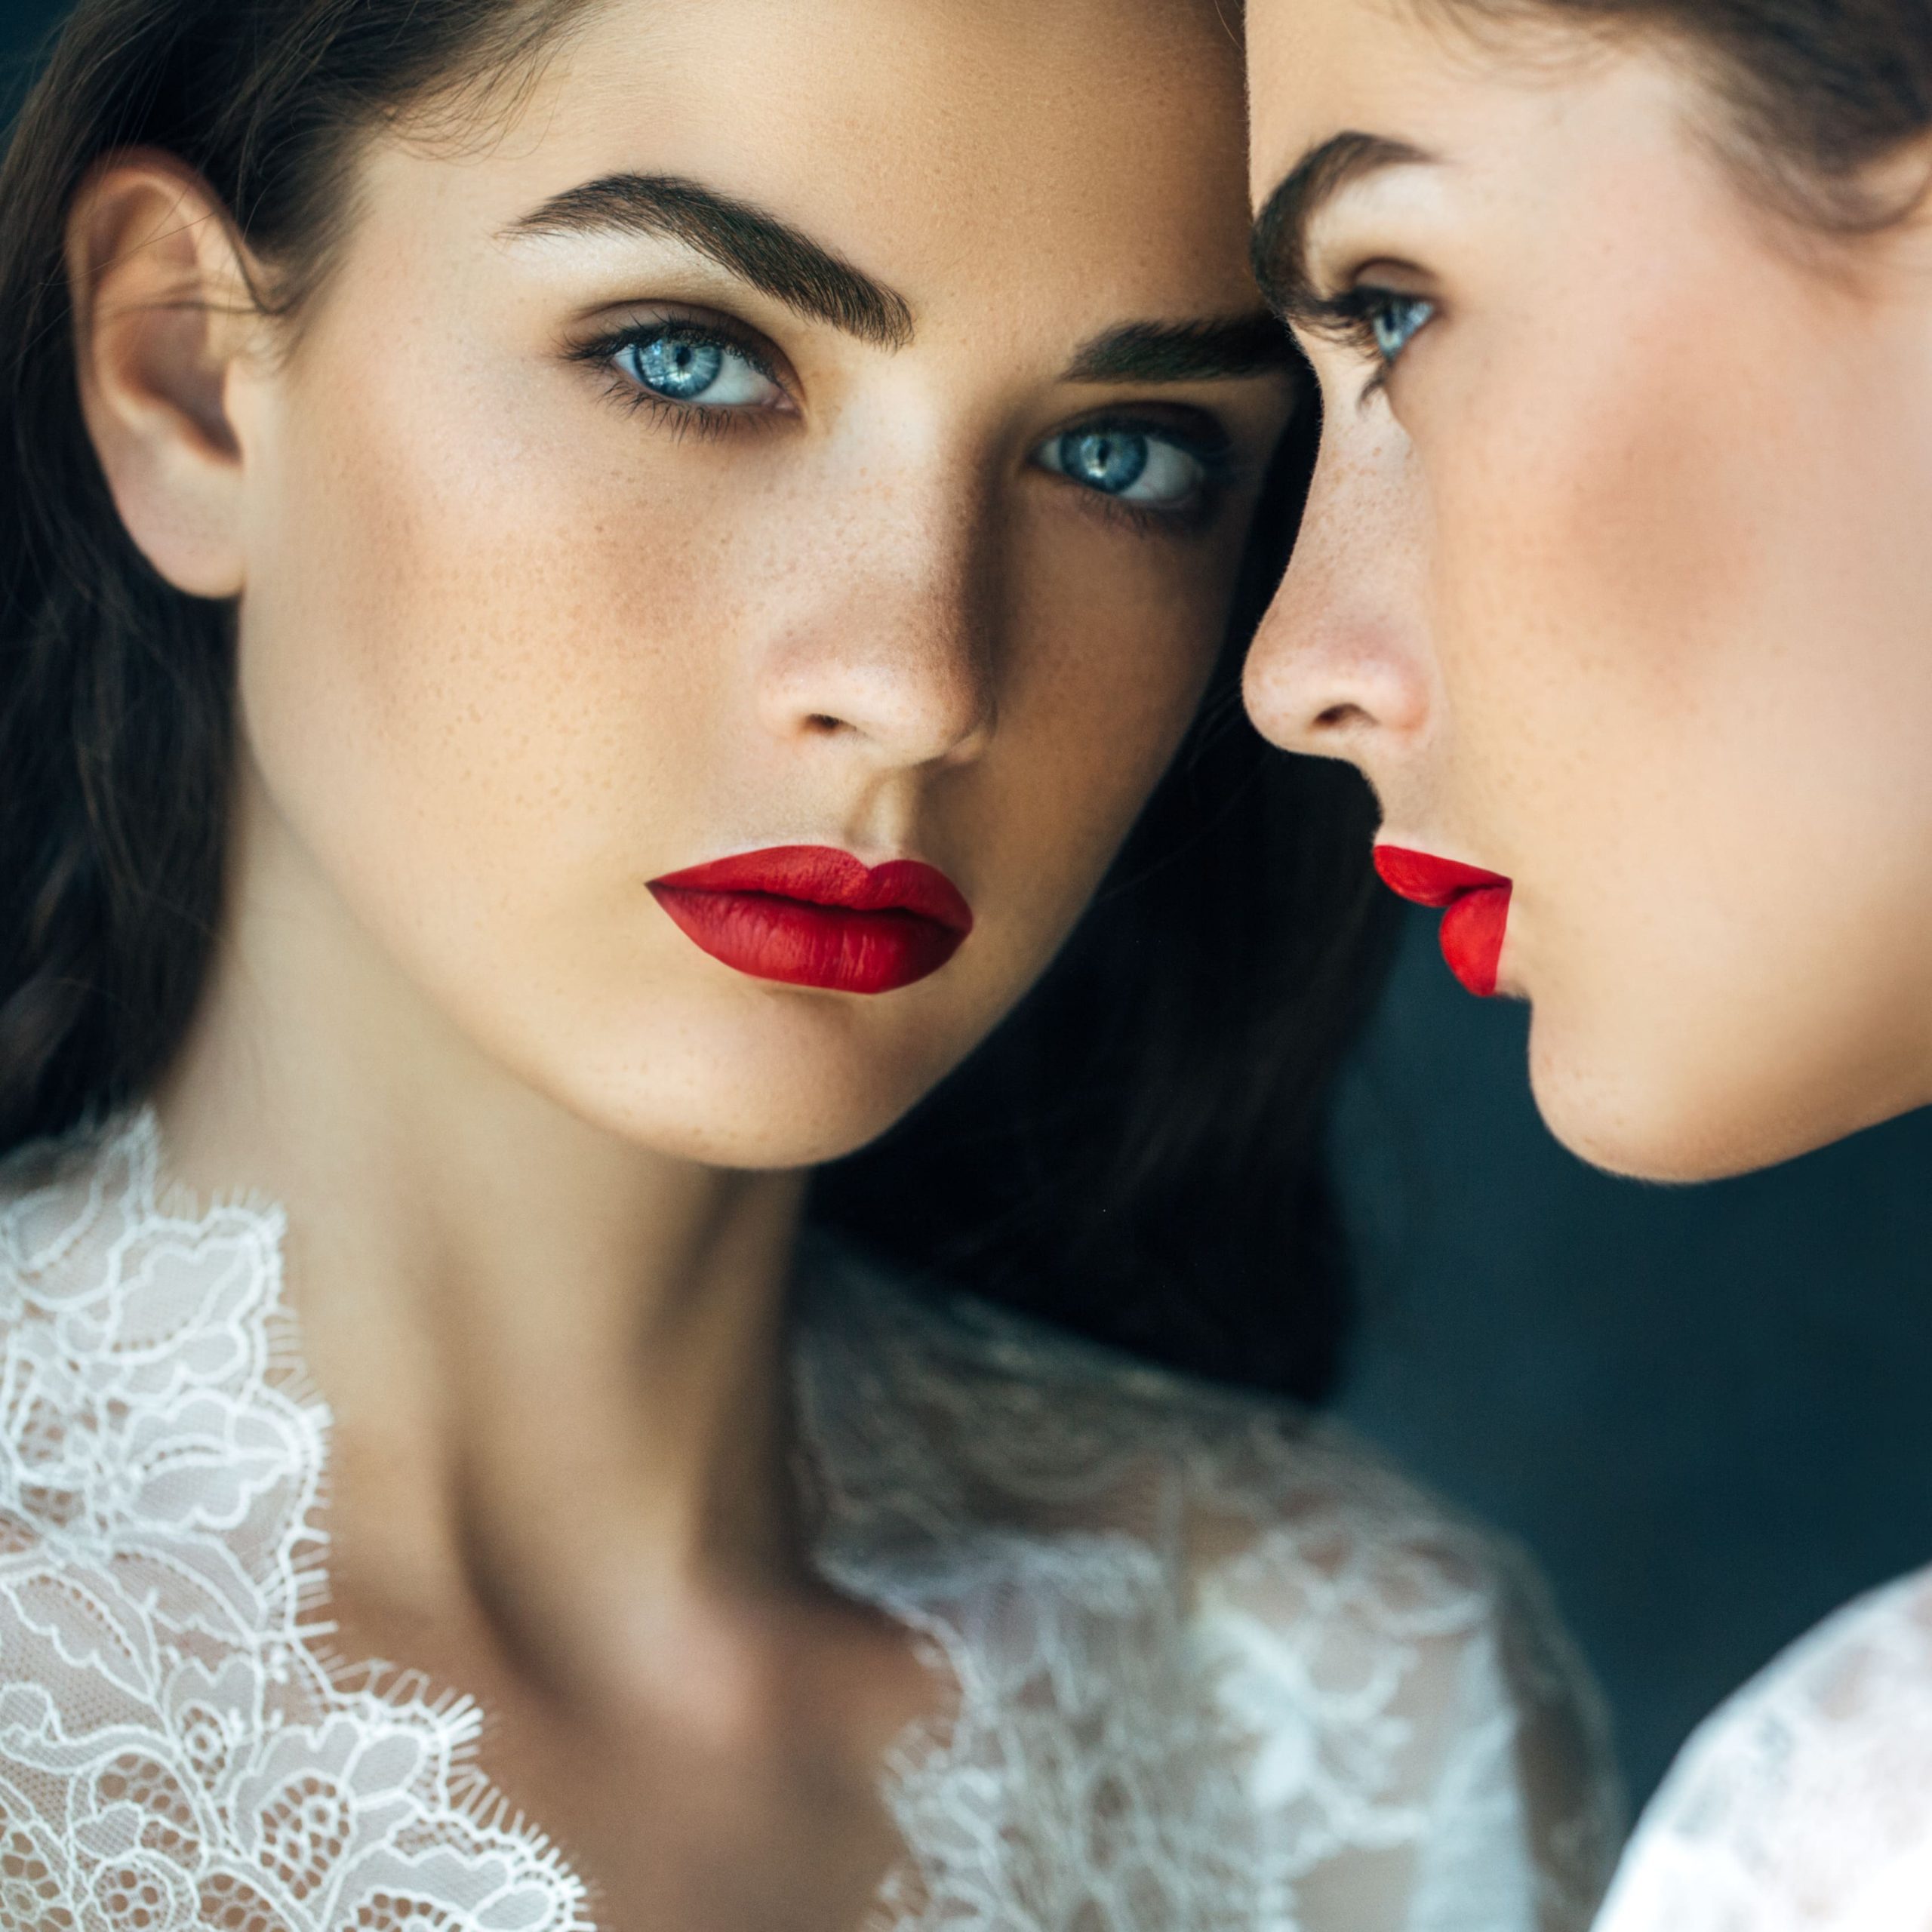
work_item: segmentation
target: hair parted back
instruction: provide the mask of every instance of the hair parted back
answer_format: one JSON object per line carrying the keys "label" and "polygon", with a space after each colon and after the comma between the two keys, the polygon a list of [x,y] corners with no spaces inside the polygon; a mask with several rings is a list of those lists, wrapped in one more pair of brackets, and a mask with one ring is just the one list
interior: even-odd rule
{"label": "hair parted back", "polygon": [[138,147],[165,149],[203,176],[272,275],[277,306],[295,310],[325,267],[347,204],[345,177],[360,135],[409,106],[528,66],[577,0],[532,6],[509,0],[88,0],[73,12],[17,122],[0,174],[0,1149],[51,1133],[143,1091],[172,1058],[198,999],[219,915],[233,736],[232,613],[175,592],[147,565],[122,527],[82,421],[65,262],[66,223],[76,191],[105,156]]}
{"label": "hair parted back", "polygon": [[[266,273],[263,300],[293,319],[322,281],[353,213],[351,173],[362,140],[406,116],[458,137],[488,129],[592,0],[79,0],[17,124],[0,174],[0,1153],[133,1103],[152,1090],[179,1051],[201,998],[220,927],[235,743],[233,611],[177,592],[149,568],[122,528],[87,435],[79,405],[64,238],[75,194],[105,157],[137,147],[162,149],[198,172]],[[1367,864],[1374,808],[1346,768],[1270,754],[1241,722],[1238,682],[1242,648],[1284,565],[1313,446],[1304,432],[1277,467],[1233,630],[1201,718],[1085,921],[1043,984],[966,1067],[883,1143],[821,1176],[814,1214],[891,1257],[1183,1366],[1318,1396],[1333,1379],[1344,1327],[1345,1272],[1319,1158],[1322,1101],[1337,1063],[1377,985],[1390,925]]]}
{"label": "hair parted back", "polygon": [[1932,0],[1447,0],[1451,9],[1480,14],[1540,17],[1608,31],[1665,32],[1705,63],[1727,114],[1735,158],[1786,211],[1823,228],[1852,232],[1886,226],[1918,198],[1924,183],[1912,183],[1903,197],[1891,183],[1874,192],[1873,170],[1932,130]]}

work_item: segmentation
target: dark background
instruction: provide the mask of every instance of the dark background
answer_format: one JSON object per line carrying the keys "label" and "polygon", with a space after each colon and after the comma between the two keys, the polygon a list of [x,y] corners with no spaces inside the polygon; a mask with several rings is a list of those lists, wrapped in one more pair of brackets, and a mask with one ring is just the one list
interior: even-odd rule
{"label": "dark background", "polygon": [[[1915,1116],[1773,1174],[1695,1191],[1651,1189],[1596,1176],[1559,1150],[1537,1121],[1524,1076],[1524,1015],[1462,995],[1435,955],[1432,918],[1414,917],[1382,1009],[1343,1085],[1334,1143],[1362,1275],[1364,1322],[1340,1412],[1435,1486],[1531,1546],[1611,1694],[1634,1795],[1644,1795],[1695,1720],[1777,1649],[1848,1596],[1932,1558],[1932,1114]],[[61,8],[57,0],[0,0],[0,61],[10,82]]]}
{"label": "dark background", "polygon": [[1932,1115],[1920,1113],[1774,1172],[1691,1190],[1611,1180],[1567,1156],[1543,1129],[1527,1093],[1525,1011],[1469,999],[1440,962],[1432,916],[1413,915],[1383,1005],[1345,1084],[1333,1140],[1362,1278],[1363,1327],[1340,1411],[1438,1488],[1532,1547],[1611,1696],[1634,1796],[1644,1795],[1689,1728],[1728,1690],[1832,1607],[1932,1556]]}
{"label": "dark background", "polygon": [[0,63],[4,63],[4,78],[8,85],[4,104],[9,111],[18,100],[18,81],[37,42],[66,10],[66,0],[0,0]]}

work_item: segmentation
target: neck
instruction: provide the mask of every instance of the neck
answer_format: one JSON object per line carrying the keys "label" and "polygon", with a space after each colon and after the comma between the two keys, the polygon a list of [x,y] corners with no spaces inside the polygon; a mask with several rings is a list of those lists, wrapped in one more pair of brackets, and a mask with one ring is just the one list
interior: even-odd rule
{"label": "neck", "polygon": [[712,1607],[796,1586],[801,1539],[791,1511],[783,1309],[803,1192],[801,1176],[731,1172],[666,1156],[587,1121],[482,1053],[362,933],[280,829],[260,814],[239,854],[224,945],[192,1037],[156,1099],[172,1174],[198,1190],[256,1188],[280,1200],[289,1215],[288,1278],[309,1362],[333,1410],[332,1586],[337,1598],[374,1602],[383,1618],[485,1620],[507,1658],[558,1690],[648,1680],[667,1629],[689,1632]]}

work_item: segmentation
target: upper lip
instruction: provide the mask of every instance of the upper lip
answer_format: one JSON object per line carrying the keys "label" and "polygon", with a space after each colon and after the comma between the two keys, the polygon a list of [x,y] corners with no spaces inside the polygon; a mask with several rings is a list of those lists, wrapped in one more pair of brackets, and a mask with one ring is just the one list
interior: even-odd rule
{"label": "upper lip", "polygon": [[974,916],[965,897],[943,872],[921,861],[901,858],[870,866],[844,850],[825,846],[792,845],[744,852],[693,866],[651,881],[653,889],[757,894],[860,912],[895,912],[920,917],[964,936],[973,928]]}
{"label": "upper lip", "polygon": [[1512,884],[1509,877],[1461,861],[1448,859],[1391,841],[1378,841],[1374,854],[1375,868],[1385,884],[1401,897],[1423,906],[1439,909],[1449,906],[1471,892]]}

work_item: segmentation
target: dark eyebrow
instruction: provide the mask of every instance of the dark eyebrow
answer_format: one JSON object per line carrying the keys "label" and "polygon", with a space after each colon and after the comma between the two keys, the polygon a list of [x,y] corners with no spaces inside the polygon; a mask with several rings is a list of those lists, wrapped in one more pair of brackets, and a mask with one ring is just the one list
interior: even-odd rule
{"label": "dark eyebrow", "polygon": [[735,276],[800,313],[882,348],[903,348],[913,337],[912,311],[904,298],[779,218],[687,179],[620,173],[561,192],[512,226],[512,235],[543,235],[617,232],[675,239],[704,254]]}
{"label": "dark eyebrow", "polygon": [[1175,323],[1136,322],[1109,331],[1084,345],[1066,371],[1066,380],[1089,383],[1177,383],[1247,377],[1297,365],[1299,355],[1281,321],[1265,310],[1247,315]]}
{"label": "dark eyebrow", "polygon": [[1273,192],[1254,223],[1251,243],[1251,260],[1257,281],[1271,309],[1285,321],[1303,321],[1319,308],[1319,296],[1309,279],[1306,257],[1309,235],[1315,216],[1343,189],[1384,169],[1430,164],[1435,158],[1404,143],[1360,132],[1345,132],[1309,151]]}

